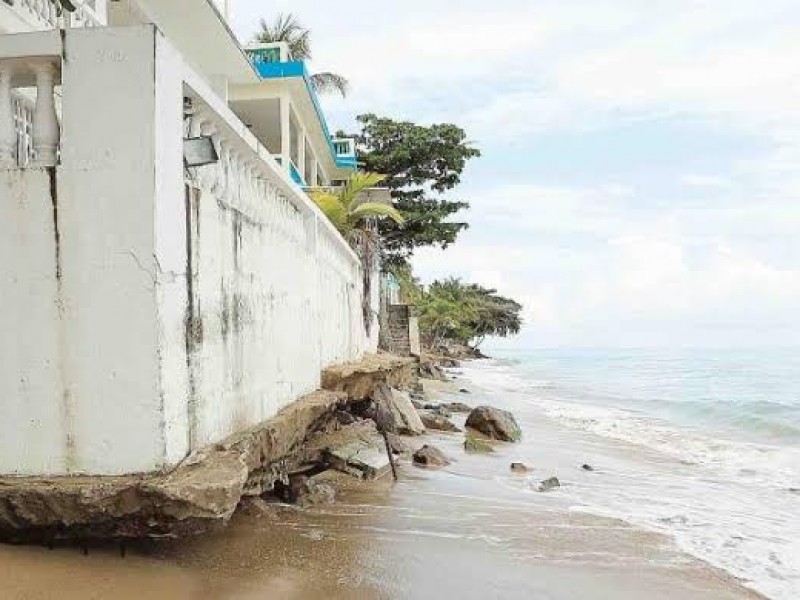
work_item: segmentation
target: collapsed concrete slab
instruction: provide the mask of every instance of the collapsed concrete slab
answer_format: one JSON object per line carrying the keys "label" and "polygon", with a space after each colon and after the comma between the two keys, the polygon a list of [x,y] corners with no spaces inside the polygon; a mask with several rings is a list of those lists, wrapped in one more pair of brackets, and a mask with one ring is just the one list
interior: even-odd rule
{"label": "collapsed concrete slab", "polygon": [[[348,403],[368,398],[377,384],[407,385],[414,378],[414,361],[383,354],[367,356],[364,361],[326,370],[324,379],[327,390],[321,390],[297,400],[269,420],[195,452],[171,470],[146,474],[104,477],[0,477],[0,541],[14,543],[50,543],[62,540],[89,540],[180,537],[199,534],[224,526],[234,513],[243,497],[256,496],[273,489],[277,481],[288,485],[290,474],[301,465],[319,459],[323,450],[308,441],[335,420],[337,411]],[[366,468],[376,475],[383,470],[376,452],[364,454]]]}
{"label": "collapsed concrete slab", "polygon": [[410,387],[417,377],[418,362],[415,358],[400,357],[383,353],[367,356],[361,361],[337,365],[324,370],[322,376],[322,388],[327,390],[346,393],[350,401],[362,401],[371,398],[375,386],[379,383],[383,383],[392,388],[404,389]]}
{"label": "collapsed concrete slab", "polygon": [[233,514],[243,496],[260,494],[272,488],[277,480],[286,480],[293,462],[302,460],[300,449],[307,435],[346,398],[344,394],[320,391],[300,399],[263,424],[235,435],[222,442],[192,454],[172,471],[134,476],[108,477],[0,478],[0,540],[8,542],[34,542],[47,543],[63,539],[88,539],[177,537],[201,533],[225,524]]}

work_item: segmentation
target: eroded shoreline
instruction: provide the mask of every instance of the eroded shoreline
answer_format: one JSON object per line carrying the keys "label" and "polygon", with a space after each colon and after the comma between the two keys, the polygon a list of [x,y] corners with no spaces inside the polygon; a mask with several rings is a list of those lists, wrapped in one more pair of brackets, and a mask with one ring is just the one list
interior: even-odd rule
{"label": "eroded shoreline", "polygon": [[[244,511],[235,515],[228,529],[199,538],[172,542],[152,542],[131,548],[123,560],[114,549],[93,548],[87,557],[74,548],[54,549],[0,547],[0,569],[4,574],[4,598],[104,598],[138,598],[148,594],[167,599],[210,598],[422,598],[435,596],[580,599],[607,598],[761,598],[727,574],[681,552],[669,538],[615,520],[574,512],[558,493],[537,494],[526,488],[526,478],[510,473],[509,464],[518,459],[534,466],[534,476],[560,474],[565,486],[581,485],[574,455],[554,456],[553,448],[569,446],[569,432],[556,431],[547,423],[530,424],[521,414],[525,437],[519,445],[497,444],[491,455],[468,455],[463,450],[464,434],[433,432],[408,440],[415,446],[432,442],[454,459],[451,465],[439,470],[419,469],[402,460],[397,485],[388,478],[375,482],[342,481],[337,504],[306,509],[272,504],[266,510]],[[472,385],[462,380],[457,383],[425,382],[432,402],[458,400],[474,405],[487,402],[503,406],[502,400],[477,389],[471,394],[458,394],[458,388]],[[458,425],[463,417],[452,417]]]}

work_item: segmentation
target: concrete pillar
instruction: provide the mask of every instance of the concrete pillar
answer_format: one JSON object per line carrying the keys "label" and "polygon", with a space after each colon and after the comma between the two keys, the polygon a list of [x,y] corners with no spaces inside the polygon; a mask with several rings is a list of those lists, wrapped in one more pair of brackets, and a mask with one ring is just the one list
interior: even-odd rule
{"label": "concrete pillar", "polygon": [[291,176],[291,113],[290,100],[288,96],[282,96],[280,99],[280,116],[281,138],[281,163],[284,170]]}
{"label": "concrete pillar", "polygon": [[308,183],[306,176],[306,138],[305,131],[300,125],[298,133],[298,164],[296,165],[299,173],[302,180]]}
{"label": "concrete pillar", "polygon": [[309,181],[310,186],[315,187],[319,186],[319,167],[318,162],[315,155],[312,158],[310,178],[310,183]]}

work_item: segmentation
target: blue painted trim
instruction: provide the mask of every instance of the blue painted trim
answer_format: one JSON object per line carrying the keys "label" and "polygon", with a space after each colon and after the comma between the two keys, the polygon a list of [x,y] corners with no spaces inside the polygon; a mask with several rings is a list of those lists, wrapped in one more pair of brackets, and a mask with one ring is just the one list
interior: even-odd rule
{"label": "blue painted trim", "polygon": [[357,170],[357,161],[355,157],[338,157],[334,147],[331,135],[317,94],[313,87],[306,65],[303,61],[291,61],[287,62],[255,62],[254,66],[261,79],[302,77],[320,122],[335,164],[338,168]]}
{"label": "blue painted trim", "polygon": [[306,187],[306,183],[293,163],[290,166],[291,177],[293,181],[302,187]]}

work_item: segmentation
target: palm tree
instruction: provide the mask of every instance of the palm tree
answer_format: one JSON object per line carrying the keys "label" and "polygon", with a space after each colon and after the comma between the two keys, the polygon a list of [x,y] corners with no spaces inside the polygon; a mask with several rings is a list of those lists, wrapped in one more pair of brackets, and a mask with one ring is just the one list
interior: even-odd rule
{"label": "palm tree", "polygon": [[371,311],[372,275],[378,265],[379,247],[379,235],[375,221],[380,218],[389,218],[398,224],[402,224],[404,219],[400,212],[391,205],[373,202],[364,199],[363,192],[370,188],[374,188],[384,180],[385,176],[372,173],[354,173],[345,185],[336,192],[316,190],[311,192],[311,198],[350,244],[362,262],[363,270],[363,289],[362,310],[366,332],[370,334],[373,316]]}
{"label": "palm tree", "polygon": [[[260,43],[270,43],[285,42],[289,49],[289,60],[297,60],[308,61],[312,58],[310,39],[310,30],[302,26],[292,13],[279,14],[272,24],[262,18],[260,22],[260,31],[254,36],[254,41]],[[328,72],[324,72],[311,75],[311,82],[318,93],[326,93],[337,92],[346,97],[349,86],[348,80],[340,75]]]}
{"label": "palm tree", "polygon": [[335,191],[321,190],[311,190],[312,199],[344,237],[355,246],[359,245],[363,240],[368,239],[373,243],[377,243],[377,234],[372,226],[373,219],[387,217],[399,224],[403,224],[404,218],[397,209],[387,204],[365,201],[361,193],[368,189],[376,187],[384,180],[385,176],[372,173],[363,173],[359,172],[352,175],[345,185]]}

